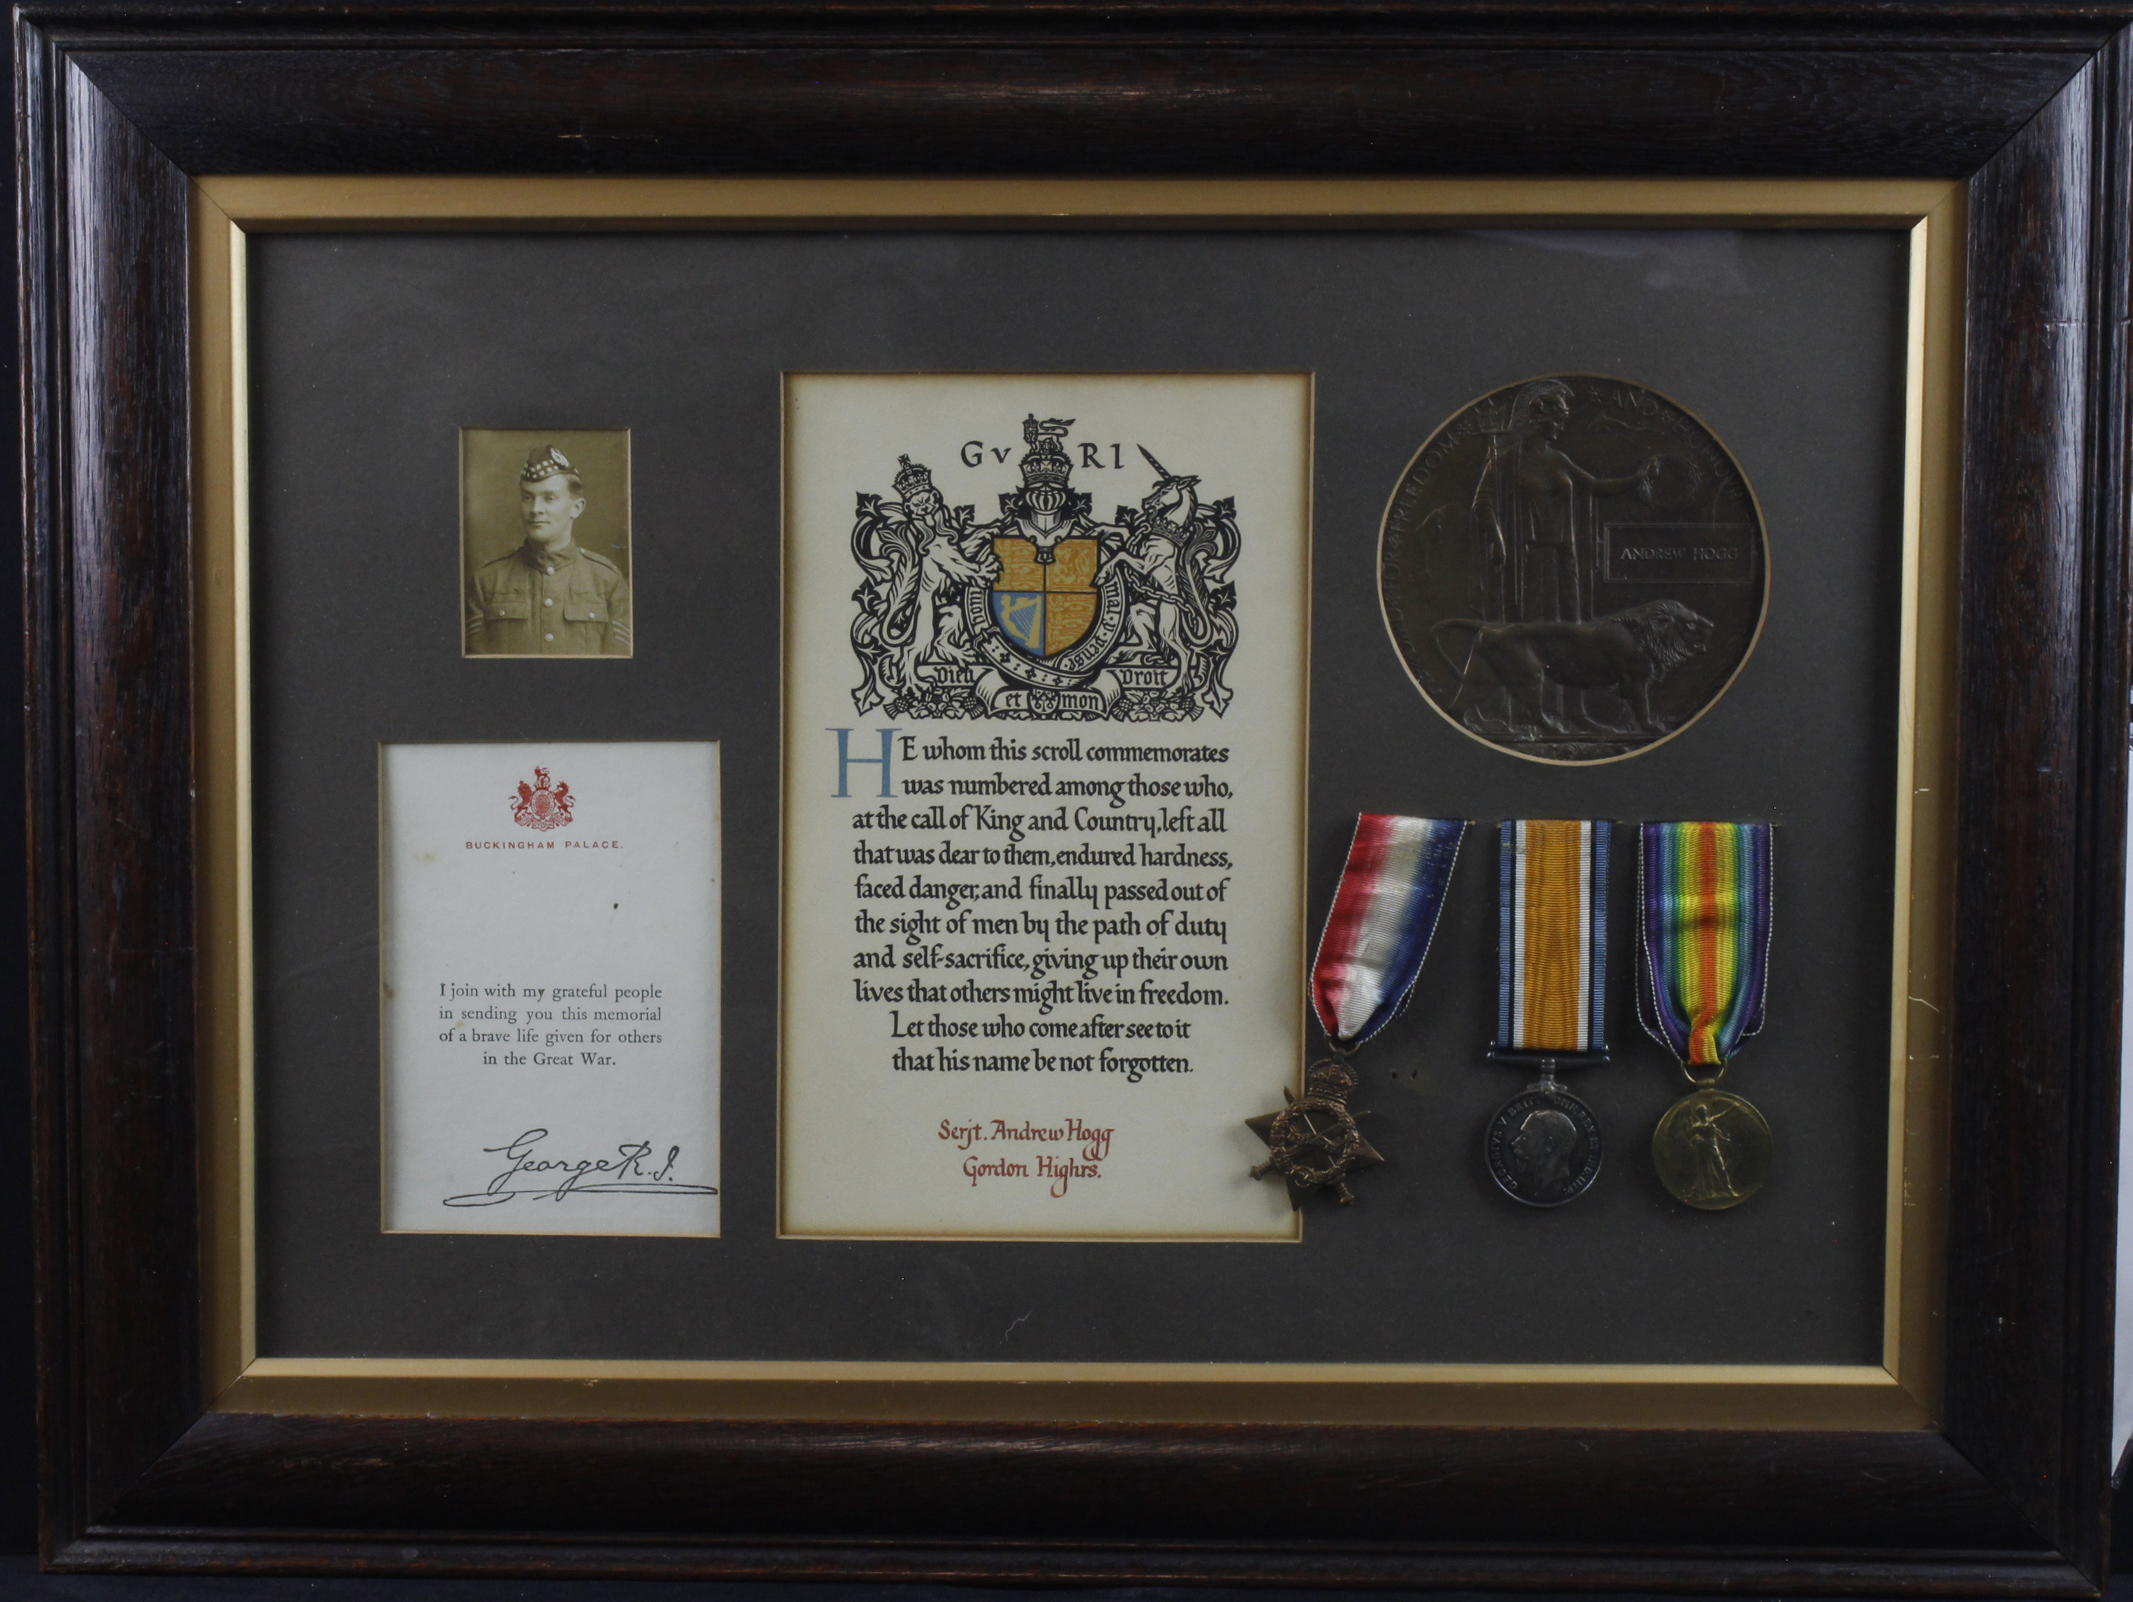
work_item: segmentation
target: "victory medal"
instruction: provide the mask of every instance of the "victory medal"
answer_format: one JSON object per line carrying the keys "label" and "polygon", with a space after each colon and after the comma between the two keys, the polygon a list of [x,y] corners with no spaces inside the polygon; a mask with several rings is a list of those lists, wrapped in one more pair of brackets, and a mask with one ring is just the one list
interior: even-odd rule
{"label": "victory medal", "polygon": [[1695,1089],[1665,1112],[1653,1134],[1653,1160],[1661,1181],[1678,1200],[1702,1210],[1727,1210],[1749,1198],[1768,1177],[1773,1144],[1769,1126],[1755,1106],[1715,1086],[1741,1041],[1759,1032],[1764,1022],[1772,891],[1771,828],[1766,824],[1683,822],[1644,824],[1640,862],[1640,1020],[1649,1034],[1673,1051]]}
{"label": "victory medal", "polygon": [[1310,1067],[1301,1099],[1284,1088],[1285,1108],[1245,1122],[1269,1147],[1269,1159],[1251,1170],[1252,1177],[1282,1176],[1294,1208],[1319,1189],[1344,1206],[1352,1202],[1347,1176],[1384,1160],[1362,1135],[1346,1103],[1359,1081],[1347,1058],[1403,1008],[1426,958],[1466,826],[1465,821],[1364,814],[1359,819],[1309,981],[1313,1011],[1340,1061],[1323,1060]]}
{"label": "victory medal", "polygon": [[1609,867],[1612,824],[1604,820],[1505,820],[1500,829],[1497,1040],[1489,1055],[1498,1062],[1537,1067],[1540,1078],[1496,1112],[1484,1135],[1484,1154],[1490,1174],[1507,1195],[1532,1207],[1554,1207],[1574,1199],[1592,1185],[1602,1161],[1601,1131],[1590,1108],[1556,1082],[1558,1067],[1607,1062],[1606,995]]}

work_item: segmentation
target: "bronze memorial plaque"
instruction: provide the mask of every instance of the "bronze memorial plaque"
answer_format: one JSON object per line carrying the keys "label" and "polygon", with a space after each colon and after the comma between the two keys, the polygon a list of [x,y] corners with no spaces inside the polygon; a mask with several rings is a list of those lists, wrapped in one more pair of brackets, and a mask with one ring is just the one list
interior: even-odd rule
{"label": "bronze memorial plaque", "polygon": [[1518,756],[1561,763],[1598,763],[1635,755],[1684,729],[1717,700],[1746,661],[1761,627],[1767,595],[1767,549],[1760,511],[1741,468],[1712,432],[1680,406],[1645,386],[1614,377],[1568,374],[1531,379],[1496,390],[1457,412],[1428,439],[1409,464],[1388,504],[1380,541],[1380,588],[1387,625],[1411,677],[1434,708],[1472,737]]}

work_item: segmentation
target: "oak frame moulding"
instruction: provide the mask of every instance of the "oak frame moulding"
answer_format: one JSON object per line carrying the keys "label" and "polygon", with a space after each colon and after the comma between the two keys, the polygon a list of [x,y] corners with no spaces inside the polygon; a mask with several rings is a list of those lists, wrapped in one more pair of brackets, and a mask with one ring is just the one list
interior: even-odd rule
{"label": "oak frame moulding", "polygon": [[[692,1575],[2092,1595],[2105,1564],[2125,736],[2129,7],[1676,5],[641,5],[600,9],[504,1],[428,8],[33,3],[17,17],[44,1557],[64,1570]],[[1452,222],[1843,224],[1913,229],[1905,778],[1899,832],[1912,890],[1896,928],[1889,1315],[1884,1370],[1822,1385],[1770,1373],[1235,1375],[708,1372],[721,1365],[531,1365],[260,1361],[249,1337],[243,681],[243,236],[261,228],[1443,225]],[[1913,994],[1950,1000],[1945,1027],[1907,1004]]]}

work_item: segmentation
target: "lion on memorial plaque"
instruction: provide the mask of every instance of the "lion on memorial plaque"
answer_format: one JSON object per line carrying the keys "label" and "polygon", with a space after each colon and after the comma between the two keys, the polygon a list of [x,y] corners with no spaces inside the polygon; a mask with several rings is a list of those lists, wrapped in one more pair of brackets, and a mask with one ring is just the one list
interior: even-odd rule
{"label": "lion on memorial plaque", "polygon": [[1446,619],[1432,629],[1432,643],[1459,681],[1448,711],[1473,727],[1486,693],[1500,689],[1508,693],[1511,725],[1526,739],[1543,729],[1557,736],[1584,732],[1565,716],[1564,695],[1577,694],[1581,716],[1586,692],[1609,691],[1623,702],[1642,734],[1666,732],[1651,710],[1650,689],[1669,672],[1707,648],[1715,625],[1676,600],[1658,599],[1586,622],[1536,621],[1493,624],[1471,619]]}

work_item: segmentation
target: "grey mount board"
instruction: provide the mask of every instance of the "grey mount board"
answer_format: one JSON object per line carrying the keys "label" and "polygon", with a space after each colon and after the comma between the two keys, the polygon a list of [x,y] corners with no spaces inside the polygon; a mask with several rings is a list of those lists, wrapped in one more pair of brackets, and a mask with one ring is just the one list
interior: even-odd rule
{"label": "grey mount board", "polygon": [[[1880,1359],[1901,508],[1904,236],[1891,232],[1221,234],[258,235],[251,247],[259,1061],[259,1336],[262,1355],[1168,1361],[1877,1363]],[[1481,1165],[1480,1130],[1525,1078],[1486,1061],[1494,991],[1494,840],[1473,834],[1413,1005],[1361,1056],[1370,1139],[1390,1160],[1360,1182],[1354,1209],[1314,1209],[1300,1246],[780,1242],[775,1239],[780,372],[826,370],[1314,370],[1317,381],[1310,856],[1314,942],[1356,813],[1769,820],[1778,824],[1770,1021],[1727,1077],[1776,1127],[1778,1167],[1750,1205],[1713,1216],[1673,1205],[1649,1171],[1648,1132],[1682,1082],[1632,1020],[1627,918],[1616,919],[1613,1064],[1573,1080],[1608,1135],[1607,1167],[1586,1197],[1544,1214],[1502,1196]],[[716,1241],[380,1234],[375,751],[381,740],[719,738],[726,824],[724,1236]],[[1549,371],[1615,372],[1662,391],[1704,418],[1746,469],[1770,529],[1770,621],[1738,681],[1690,732],[1640,757],[1594,769],[1547,768],[1487,749],[1447,726],[1409,684],[1378,617],[1375,544],[1385,499],[1418,444],[1455,409],[1503,383]],[[459,656],[457,430],[460,426],[632,428],[637,654],[630,662],[465,661]],[[496,941],[537,957],[539,929],[498,928]],[[1626,829],[1614,892],[1629,905]]]}

